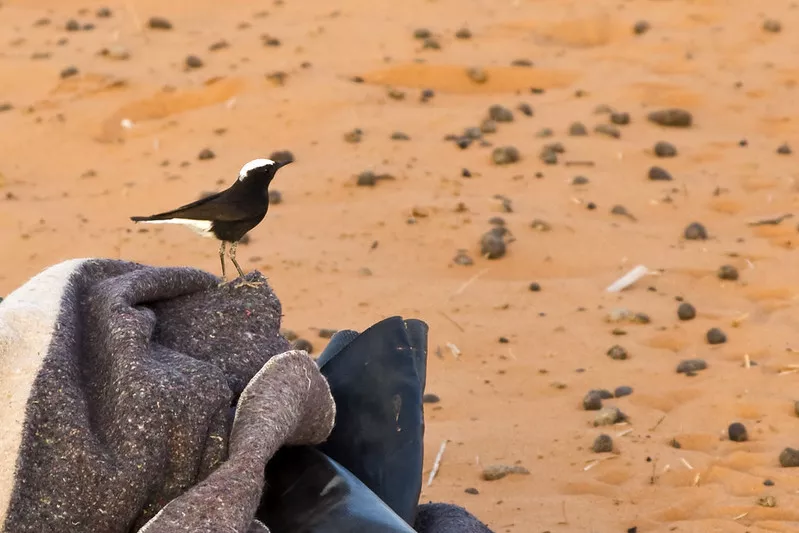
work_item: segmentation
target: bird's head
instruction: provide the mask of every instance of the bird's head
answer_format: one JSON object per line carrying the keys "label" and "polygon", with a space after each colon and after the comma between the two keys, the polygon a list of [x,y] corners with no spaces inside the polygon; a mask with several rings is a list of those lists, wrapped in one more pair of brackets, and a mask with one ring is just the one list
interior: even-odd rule
{"label": "bird's head", "polygon": [[270,159],[259,158],[246,163],[241,169],[239,173],[238,180],[243,181],[256,178],[271,180],[278,169],[292,162],[292,160],[288,159],[281,161],[274,161]]}

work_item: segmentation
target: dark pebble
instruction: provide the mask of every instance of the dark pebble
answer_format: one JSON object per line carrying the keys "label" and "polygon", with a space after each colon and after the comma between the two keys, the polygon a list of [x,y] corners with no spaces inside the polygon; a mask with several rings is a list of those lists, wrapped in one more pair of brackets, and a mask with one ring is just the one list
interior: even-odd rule
{"label": "dark pebble", "polygon": [[528,290],[532,292],[540,292],[541,290],[541,285],[537,282],[531,282],[528,287]]}
{"label": "dark pebble", "polygon": [[672,176],[669,172],[662,168],[657,166],[654,166],[649,169],[648,175],[648,179],[652,181],[669,181],[674,180]]}
{"label": "dark pebble", "polygon": [[685,321],[694,319],[696,316],[696,311],[695,307],[691,304],[687,302],[683,302],[678,306],[677,313],[679,319]]}
{"label": "dark pebble", "polygon": [[211,150],[207,148],[203,149],[198,155],[198,159],[201,160],[209,160],[215,158],[215,153]]}
{"label": "dark pebble", "polygon": [[707,363],[702,359],[687,359],[682,361],[678,364],[676,369],[677,373],[684,373],[688,375],[695,375],[696,372],[703,370],[707,368]]}
{"label": "dark pebble", "polygon": [[612,124],[619,125],[628,125],[631,119],[629,113],[625,112],[612,112],[609,117]]}
{"label": "dark pebble", "polygon": [[480,132],[487,134],[496,133],[497,129],[497,122],[491,119],[485,119],[481,124],[480,128]]}
{"label": "dark pebble", "polygon": [[489,259],[498,259],[506,255],[507,247],[501,233],[495,230],[500,228],[495,228],[483,234],[480,240],[480,255]]}
{"label": "dark pebble", "polygon": [[517,107],[518,110],[524,115],[530,117],[534,115],[534,113],[533,109],[529,104],[525,103],[520,103]]}
{"label": "dark pebble", "polygon": [[767,479],[763,481],[763,485],[766,486],[774,486],[775,484],[775,482],[774,481],[770,479]]}
{"label": "dark pebble", "polygon": [[799,450],[787,447],[779,454],[779,462],[782,467],[795,467],[799,466]]}
{"label": "dark pebble", "polygon": [[193,69],[202,67],[204,64],[202,60],[198,56],[192,55],[186,56],[185,62],[186,66]]}
{"label": "dark pebble", "polygon": [[554,131],[550,128],[543,128],[536,133],[536,137],[543,138],[550,137],[554,135]]}
{"label": "dark pebble", "polygon": [[362,172],[357,176],[356,183],[357,186],[372,186],[376,185],[377,181],[377,175],[373,172],[368,170]]}
{"label": "dark pebble", "polygon": [[435,92],[431,89],[425,89],[421,92],[420,97],[420,101],[423,103],[427,102],[435,96]]}
{"label": "dark pebble", "polygon": [[597,413],[592,424],[595,426],[611,425],[628,420],[628,417],[620,410],[616,407],[612,406],[604,407]]}
{"label": "dark pebble", "polygon": [[597,392],[595,393],[599,394],[600,398],[604,400],[613,398],[614,396],[612,392],[606,389],[592,389],[591,393],[592,392]]}
{"label": "dark pebble", "polygon": [[66,23],[65,26],[65,30],[71,32],[79,31],[81,29],[80,25],[77,20],[73,19],[69,19]]}
{"label": "dark pebble", "polygon": [[579,122],[575,122],[570,125],[569,129],[568,134],[572,136],[584,136],[588,134],[587,128],[583,123]]}
{"label": "dark pebble", "polygon": [[318,331],[318,335],[320,338],[329,339],[333,337],[333,335],[339,330],[328,328],[320,328]]}
{"label": "dark pebble", "polygon": [[684,231],[684,235],[685,239],[692,240],[706,240],[708,236],[706,228],[701,223],[697,222],[693,222],[686,227]]}
{"label": "dark pebble", "polygon": [[737,268],[731,265],[722,265],[719,269],[717,273],[718,278],[723,280],[734,281],[739,279],[739,273]]}
{"label": "dark pebble", "polygon": [[706,339],[709,344],[714,345],[726,343],[727,339],[726,335],[723,331],[715,327],[708,330],[706,334]]}
{"label": "dark pebble", "polygon": [[425,393],[422,399],[423,403],[439,403],[441,398],[437,395],[433,393]]}
{"label": "dark pebble", "polygon": [[516,59],[511,62],[511,66],[518,67],[527,67],[525,68],[533,67],[534,65],[533,61],[530,60],[525,58],[520,58],[522,59]]}
{"label": "dark pebble", "polygon": [[605,434],[601,434],[596,437],[592,446],[592,451],[595,453],[607,453],[612,452],[613,448],[613,443],[612,439],[609,435]]}
{"label": "dark pebble", "polygon": [[614,395],[617,399],[622,397],[632,395],[633,391],[632,387],[628,386],[618,386],[614,391]]}
{"label": "dark pebble", "polygon": [[508,338],[503,336],[498,338],[498,342],[502,344],[506,344],[510,342]]}
{"label": "dark pebble", "polygon": [[13,109],[13,105],[9,102],[0,102],[0,112],[5,112],[9,111]]}
{"label": "dark pebble", "polygon": [[413,35],[415,39],[417,39],[421,40],[430,38],[432,36],[432,32],[429,29],[425,28],[417,28],[416,30],[415,28]]}
{"label": "dark pebble", "polygon": [[654,148],[654,152],[656,156],[661,157],[673,157],[677,155],[677,151],[676,147],[672,144],[668,142],[664,141],[660,141],[655,144]]}
{"label": "dark pebble", "polygon": [[762,27],[764,31],[772,33],[779,33],[782,28],[781,22],[778,20],[769,18],[769,19],[764,20]]}
{"label": "dark pebble", "polygon": [[80,28],[84,31],[90,31],[94,29],[95,28],[95,24],[93,23],[86,23]]}
{"label": "dark pebble", "polygon": [[223,39],[218,41],[217,41],[209,45],[209,51],[216,51],[227,48],[229,47],[229,43],[225,40]]}
{"label": "dark pebble", "polygon": [[469,488],[464,489],[464,492],[471,495],[478,495],[479,493],[478,489],[471,487],[467,487]]}
{"label": "dark pebble", "polygon": [[294,162],[295,160],[293,153],[287,150],[282,150],[280,151],[275,151],[270,154],[269,158],[276,162],[283,162],[285,161]]}
{"label": "dark pebble", "polygon": [[520,155],[518,149],[513,146],[504,146],[495,148],[492,153],[492,159],[495,164],[500,165],[510,164],[519,161]]}
{"label": "dark pebble", "polygon": [[544,146],[539,154],[539,158],[544,164],[551,165],[557,164],[558,160],[558,156],[556,151],[554,151],[550,146]]}
{"label": "dark pebble", "polygon": [[313,354],[313,348],[312,344],[307,340],[302,338],[298,338],[291,343],[291,349],[296,350],[304,350],[309,354]]}
{"label": "dark pebble", "polygon": [[472,177],[472,174],[470,170],[466,168],[462,168],[461,172],[461,176],[465,178],[469,178]]}
{"label": "dark pebble", "polygon": [[600,395],[597,391],[589,391],[584,397],[582,402],[584,410],[600,410],[602,407],[602,399]]}
{"label": "dark pebble", "polygon": [[633,33],[637,35],[643,34],[650,30],[651,26],[649,22],[645,20],[639,20],[634,24],[633,29]]}
{"label": "dark pebble", "polygon": [[154,16],[149,19],[148,24],[149,28],[153,29],[166,30],[171,30],[173,27],[172,23],[167,19],[163,17]]}
{"label": "dark pebble", "polygon": [[455,144],[461,149],[465,149],[469,147],[472,143],[472,139],[464,136],[460,136],[462,137],[457,137],[455,140]]}
{"label": "dark pebble", "polygon": [[748,436],[746,428],[742,423],[736,422],[729,425],[728,430],[728,435],[730,440],[736,442],[744,442],[748,440]]}
{"label": "dark pebble", "polygon": [[425,49],[438,50],[442,47],[441,46],[437,39],[433,38],[428,38],[423,40],[423,48]]}
{"label": "dark pebble", "polygon": [[461,27],[463,28],[458,29],[455,34],[455,37],[459,39],[470,39],[472,36],[472,31],[465,27]]}
{"label": "dark pebble", "polygon": [[282,329],[281,328],[280,333],[286,340],[290,342],[295,340],[300,337],[292,330],[288,329]]}
{"label": "dark pebble", "polygon": [[474,264],[473,260],[468,254],[466,250],[462,249],[458,251],[453,259],[453,263],[463,266],[470,266]]}
{"label": "dark pebble", "polygon": [[112,12],[110,8],[106,7],[102,7],[96,10],[96,17],[101,18],[109,18],[112,16]]}
{"label": "dark pebble", "polygon": [[277,205],[282,204],[283,201],[282,194],[279,190],[269,189],[268,194],[269,202],[273,205]]}
{"label": "dark pebble", "polygon": [[649,121],[667,127],[690,127],[693,121],[691,113],[687,110],[676,108],[668,108],[650,112],[647,117]]}
{"label": "dark pebble", "polygon": [[391,136],[391,140],[400,141],[405,141],[410,140],[410,136],[405,133],[400,131],[395,131],[397,132],[393,132]]}
{"label": "dark pebble", "polygon": [[511,110],[503,106],[499,105],[492,105],[488,111],[488,117],[496,122],[512,122],[514,119],[513,114]]}
{"label": "dark pebble", "polygon": [[792,154],[792,150],[788,144],[784,143],[777,148],[776,153],[782,155],[790,155]]}
{"label": "dark pebble", "polygon": [[611,137],[616,138],[620,138],[621,134],[620,130],[615,126],[611,124],[598,124],[594,129],[595,132]]}
{"label": "dark pebble", "polygon": [[587,185],[590,181],[587,177],[583,176],[575,176],[572,180],[572,185],[577,186]]}
{"label": "dark pebble", "polygon": [[619,345],[615,345],[608,349],[606,353],[611,359],[618,360],[626,360],[628,357],[628,353],[626,349]]}
{"label": "dark pebble", "polygon": [[61,71],[60,76],[63,80],[64,79],[78,75],[79,71],[77,67],[73,66],[69,66]]}
{"label": "dark pebble", "polygon": [[483,133],[481,129],[477,127],[468,127],[463,131],[463,136],[475,140],[481,138]]}

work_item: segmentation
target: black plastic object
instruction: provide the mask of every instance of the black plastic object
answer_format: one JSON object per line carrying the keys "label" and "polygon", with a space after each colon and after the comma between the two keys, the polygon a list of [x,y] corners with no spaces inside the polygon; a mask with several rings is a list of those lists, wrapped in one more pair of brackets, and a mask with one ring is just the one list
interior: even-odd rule
{"label": "black plastic object", "polygon": [[268,527],[271,533],[414,533],[416,532],[349,471],[313,447],[283,447],[268,463],[266,469],[266,478],[268,485],[262,497],[257,517]]}

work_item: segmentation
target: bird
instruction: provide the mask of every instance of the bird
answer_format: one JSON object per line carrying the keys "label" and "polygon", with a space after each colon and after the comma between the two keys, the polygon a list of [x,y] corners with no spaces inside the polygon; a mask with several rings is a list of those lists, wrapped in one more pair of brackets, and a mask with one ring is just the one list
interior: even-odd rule
{"label": "bird", "polygon": [[172,210],[148,216],[133,216],[129,218],[135,223],[164,224],[176,224],[186,226],[203,236],[221,241],[219,251],[222,273],[222,279],[220,286],[227,283],[225,259],[225,249],[228,244],[228,256],[243,280],[235,286],[259,286],[263,282],[249,282],[243,279],[245,274],[236,260],[236,251],[239,241],[265,218],[269,205],[268,187],[274,178],[277,170],[293,161],[293,159],[278,161],[259,157],[242,166],[237,178],[229,188]]}

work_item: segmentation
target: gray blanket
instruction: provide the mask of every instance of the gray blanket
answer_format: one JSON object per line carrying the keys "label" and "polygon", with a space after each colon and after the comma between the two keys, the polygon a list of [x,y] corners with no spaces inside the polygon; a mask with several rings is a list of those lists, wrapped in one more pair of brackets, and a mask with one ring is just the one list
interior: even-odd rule
{"label": "gray blanket", "polygon": [[[0,439],[0,522],[7,533],[203,532],[247,533],[267,530],[253,518],[262,491],[265,462],[284,444],[319,444],[330,434],[336,410],[326,381],[306,352],[293,350],[279,333],[282,305],[266,283],[259,288],[218,286],[218,277],[191,268],[158,268],[113,260],[72,260],[50,267],[0,302],[0,391],[3,403]],[[419,521],[432,525],[443,519],[434,506],[421,506]],[[422,527],[429,530],[460,531],[460,527]],[[465,515],[460,508],[448,507],[445,512]]]}

